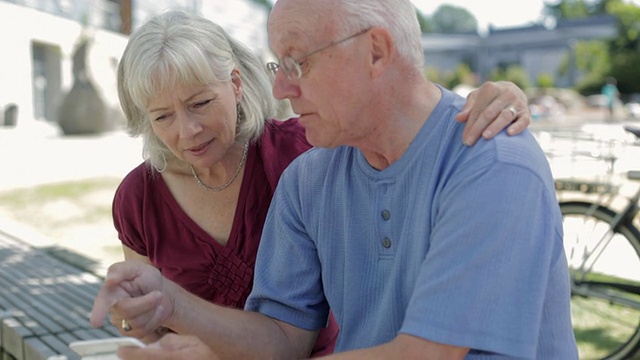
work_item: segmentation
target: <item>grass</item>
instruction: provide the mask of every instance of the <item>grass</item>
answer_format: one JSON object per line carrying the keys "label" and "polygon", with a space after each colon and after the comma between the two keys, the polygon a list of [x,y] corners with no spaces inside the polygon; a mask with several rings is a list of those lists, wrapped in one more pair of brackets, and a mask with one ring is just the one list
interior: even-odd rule
{"label": "grass", "polygon": [[103,276],[109,264],[122,259],[122,249],[112,222],[111,208],[113,196],[120,180],[116,178],[97,178],[85,180],[48,184],[22,189],[18,189],[0,192],[0,218],[9,220],[5,227],[11,227],[14,235],[36,246],[60,253],[75,255],[79,262],[92,264],[88,270]]}
{"label": "grass", "polygon": [[94,191],[106,189],[111,190],[115,188],[119,182],[118,180],[106,178],[100,178],[74,182],[66,182],[42,185],[31,188],[14,190],[8,191],[0,194],[0,200],[12,204],[13,206],[24,207],[30,206],[34,204],[62,199],[75,199]]}
{"label": "grass", "polygon": [[9,216],[27,225],[32,226],[46,233],[77,223],[92,223],[111,218],[111,198],[119,182],[117,179],[102,178],[82,181],[48,184],[25,189],[11,190],[0,194],[0,206]]}
{"label": "grass", "polygon": [[[615,304],[608,300],[591,297],[584,297],[574,294],[571,301],[571,307],[573,326],[580,354],[580,359],[601,359],[608,354],[624,345],[636,332],[640,323],[640,309]],[[637,285],[637,283],[601,274],[592,273],[589,281],[621,283],[632,285]],[[640,303],[640,296],[633,294],[618,291],[613,288],[603,289],[609,294],[614,294],[631,302]]]}

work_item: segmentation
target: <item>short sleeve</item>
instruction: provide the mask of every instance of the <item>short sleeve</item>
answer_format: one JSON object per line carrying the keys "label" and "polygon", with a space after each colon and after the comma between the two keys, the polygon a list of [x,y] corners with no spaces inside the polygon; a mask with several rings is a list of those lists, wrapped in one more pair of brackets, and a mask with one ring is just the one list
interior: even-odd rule
{"label": "short sleeve", "polygon": [[147,245],[141,232],[144,228],[143,223],[143,204],[144,188],[147,181],[147,176],[152,170],[145,164],[141,164],[130,172],[123,180],[118,187],[115,193],[112,206],[112,213],[114,225],[119,238],[122,243],[142,256],[148,256]]}

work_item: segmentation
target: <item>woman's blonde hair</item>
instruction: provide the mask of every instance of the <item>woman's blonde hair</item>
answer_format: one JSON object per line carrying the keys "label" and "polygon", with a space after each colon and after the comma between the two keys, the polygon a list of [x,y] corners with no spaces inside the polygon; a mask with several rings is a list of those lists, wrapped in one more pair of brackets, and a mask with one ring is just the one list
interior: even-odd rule
{"label": "woman's blonde hair", "polygon": [[262,134],[266,120],[274,117],[276,113],[276,102],[271,93],[271,84],[264,65],[256,55],[245,46],[231,37],[218,25],[202,17],[181,11],[171,10],[156,16],[144,24],[131,35],[118,66],[118,92],[120,103],[127,120],[127,129],[132,136],[143,136],[143,157],[157,169],[161,171],[167,167],[167,161],[176,159],[170,150],[155,136],[145,110],[146,102],[166,89],[182,84],[200,84],[204,85],[231,80],[231,74],[234,69],[239,69],[243,88],[243,95],[238,107],[243,120],[239,123],[237,138],[255,140]]}

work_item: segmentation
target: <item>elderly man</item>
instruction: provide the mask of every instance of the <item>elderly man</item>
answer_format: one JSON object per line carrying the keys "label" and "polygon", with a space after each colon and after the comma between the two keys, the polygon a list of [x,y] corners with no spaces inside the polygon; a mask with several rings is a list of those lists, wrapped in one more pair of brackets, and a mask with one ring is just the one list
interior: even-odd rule
{"label": "elderly man", "polygon": [[[294,161],[281,177],[265,226],[256,266],[254,286],[244,312],[205,304],[143,265],[123,263],[112,267],[94,306],[92,322],[97,325],[108,309],[129,320],[135,337],[163,325],[194,337],[167,335],[158,343],[144,349],[120,349],[122,358],[266,358],[289,359],[308,357],[318,330],[324,326],[331,308],[341,329],[334,358],[429,359],[481,358],[574,359],[578,357],[570,321],[568,272],[562,241],[562,221],[548,164],[535,139],[527,132],[511,137],[501,134],[468,148],[459,141],[464,127],[451,119],[463,109],[464,99],[424,78],[419,26],[410,0],[278,0],[269,19],[269,41],[281,62],[268,65],[275,73],[274,96],[289,99],[312,145],[317,146]],[[524,109],[496,103],[507,122]]]}

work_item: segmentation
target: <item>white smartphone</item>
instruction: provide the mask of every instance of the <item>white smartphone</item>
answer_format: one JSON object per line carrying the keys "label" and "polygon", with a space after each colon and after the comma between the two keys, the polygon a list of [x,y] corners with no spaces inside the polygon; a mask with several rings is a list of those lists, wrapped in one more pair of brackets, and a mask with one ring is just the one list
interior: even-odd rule
{"label": "white smartphone", "polygon": [[147,346],[141,341],[132,337],[114,337],[112,338],[74,341],[69,344],[70,348],[80,355],[82,360],[117,360],[119,359],[116,354],[119,347],[124,346],[143,347]]}

